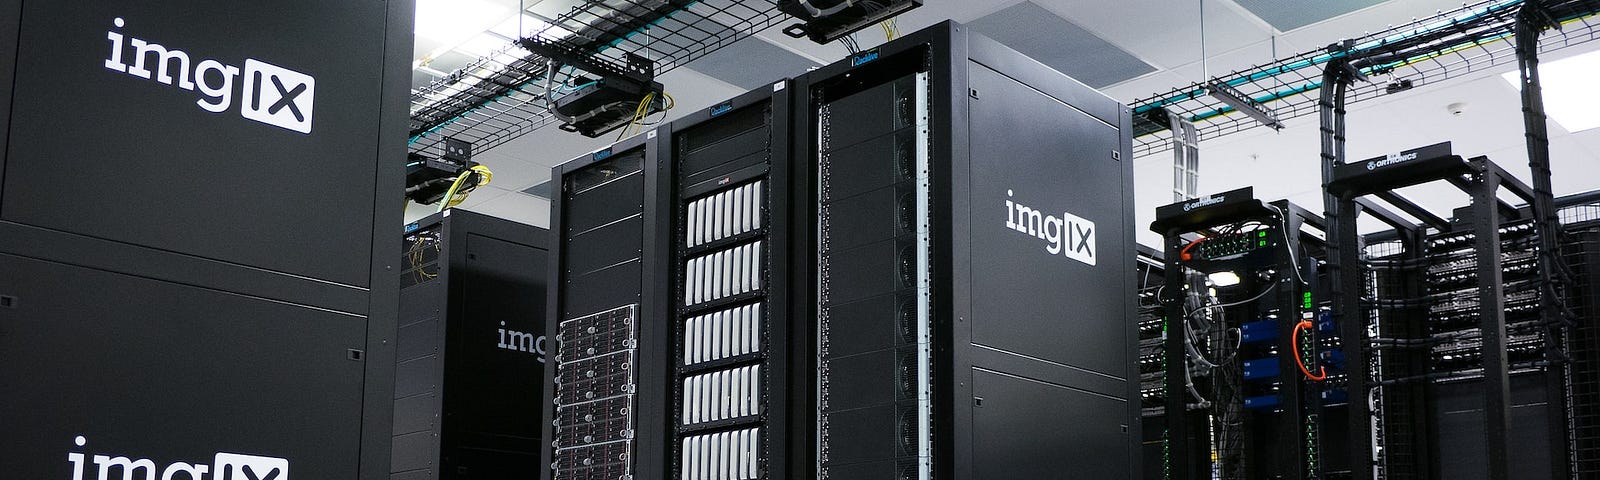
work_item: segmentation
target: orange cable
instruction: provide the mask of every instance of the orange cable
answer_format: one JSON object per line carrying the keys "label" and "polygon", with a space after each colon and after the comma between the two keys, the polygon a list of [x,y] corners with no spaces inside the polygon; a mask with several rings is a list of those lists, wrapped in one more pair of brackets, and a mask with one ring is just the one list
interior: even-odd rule
{"label": "orange cable", "polygon": [[1319,366],[1319,373],[1317,376],[1310,373],[1303,360],[1299,345],[1299,337],[1301,330],[1313,327],[1312,322],[1303,320],[1296,324],[1291,339],[1294,356],[1297,364],[1299,368],[1306,377],[1314,381],[1322,381],[1326,380],[1327,376],[1325,367]]}

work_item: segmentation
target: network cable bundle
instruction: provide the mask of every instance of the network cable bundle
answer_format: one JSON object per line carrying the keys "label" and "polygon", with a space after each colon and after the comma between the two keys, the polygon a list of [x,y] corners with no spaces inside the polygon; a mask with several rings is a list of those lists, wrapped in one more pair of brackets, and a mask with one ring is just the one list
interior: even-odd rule
{"label": "network cable bundle", "polygon": [[1125,107],[986,38],[947,22],[805,75],[736,97],[559,167],[552,228],[556,235],[550,330],[564,348],[549,367],[547,479],[869,479],[1131,477],[1137,473],[1138,412],[1135,352],[1129,113]]}
{"label": "network cable bundle", "polygon": [[1318,239],[1301,228],[1322,229],[1322,219],[1286,201],[1268,203],[1252,198],[1251,189],[1247,188],[1161,207],[1151,228],[1165,236],[1165,279],[1159,294],[1164,315],[1164,421],[1162,475],[1146,474],[1146,478],[1199,479],[1218,475],[1225,479],[1285,478],[1316,479],[1335,477],[1352,467],[1343,462],[1342,446],[1351,441],[1343,427],[1348,413],[1347,367],[1342,355],[1343,339],[1321,294]]}
{"label": "network cable bundle", "polygon": [[538,462],[541,414],[525,406],[542,400],[544,365],[556,346],[545,338],[545,317],[548,232],[543,229],[463,210],[448,209],[406,226],[402,239],[400,318],[397,338],[396,383],[393,396],[394,422],[391,480],[424,480],[506,478],[526,471],[526,465]]}

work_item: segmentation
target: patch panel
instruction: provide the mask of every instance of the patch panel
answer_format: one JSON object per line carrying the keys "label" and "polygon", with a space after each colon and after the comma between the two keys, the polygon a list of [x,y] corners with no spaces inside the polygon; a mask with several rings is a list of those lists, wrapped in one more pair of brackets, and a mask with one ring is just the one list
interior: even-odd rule
{"label": "patch panel", "polygon": [[1246,254],[1261,249],[1276,247],[1281,241],[1281,236],[1277,230],[1270,228],[1241,233],[1233,233],[1207,237],[1196,241],[1180,252],[1180,256],[1186,261],[1197,260],[1218,260]]}

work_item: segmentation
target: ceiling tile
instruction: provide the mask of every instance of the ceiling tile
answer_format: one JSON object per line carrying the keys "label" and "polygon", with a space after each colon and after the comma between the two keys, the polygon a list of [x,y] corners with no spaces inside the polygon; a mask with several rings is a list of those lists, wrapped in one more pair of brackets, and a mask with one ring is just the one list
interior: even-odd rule
{"label": "ceiling tile", "polygon": [[1032,2],[1023,2],[978,19],[968,24],[972,29],[1007,45],[1092,87],[1099,88],[1136,77],[1154,71],[1153,67],[1094,34]]}
{"label": "ceiling tile", "polygon": [[521,193],[548,200],[551,199],[553,181],[547,180],[545,181],[520,191]]}
{"label": "ceiling tile", "polygon": [[1186,79],[1175,73],[1164,71],[1158,71],[1099,89],[1105,94],[1124,103],[1129,103],[1161,93],[1167,92],[1175,88],[1188,83]]}
{"label": "ceiling tile", "polygon": [[501,153],[476,154],[472,160],[480,162],[494,173],[492,185],[509,190],[520,190],[536,183],[548,180],[551,172],[550,167],[530,161],[518,159],[506,156]]}
{"label": "ceiling tile", "polygon": [[[1069,0],[1034,0],[1039,5],[1094,33],[1155,67],[1167,68],[1199,61],[1201,57],[1201,40],[1200,3],[1194,0],[1127,0],[1105,1]],[[1236,8],[1227,7],[1216,0],[1206,1],[1204,29],[1205,47],[1210,55],[1268,39],[1271,34],[1270,27]]]}
{"label": "ceiling tile", "polygon": [[[1235,72],[1254,71],[1256,67],[1273,62],[1278,58],[1286,58],[1302,53],[1293,46],[1282,40],[1268,37],[1258,41],[1227,50],[1212,50],[1208,52],[1209,57],[1203,65],[1199,60],[1171,69],[1191,83],[1217,77],[1229,77]],[[1286,79],[1295,75],[1282,75]],[[1307,74],[1316,75],[1321,73],[1311,73]]]}
{"label": "ceiling tile", "polygon": [[1326,21],[1302,27],[1291,32],[1287,32],[1284,36],[1298,44],[1311,48],[1322,47],[1343,39],[1353,38],[1383,30],[1391,26],[1403,24],[1419,18],[1428,18],[1442,11],[1460,9],[1464,3],[1460,0],[1405,0],[1403,1],[1389,1]]}
{"label": "ceiling tile", "polygon": [[511,193],[492,200],[463,208],[474,212],[543,228],[549,228],[551,204],[546,200],[518,193]]}
{"label": "ceiling tile", "polygon": [[747,90],[751,90],[767,85],[776,80],[797,76],[820,64],[759,38],[746,38],[708,54],[688,64],[689,68]]}
{"label": "ceiling tile", "polygon": [[1312,1],[1256,0],[1232,0],[1237,4],[1270,24],[1279,31],[1288,31],[1327,20],[1365,8],[1384,3],[1389,0],[1358,0]]}

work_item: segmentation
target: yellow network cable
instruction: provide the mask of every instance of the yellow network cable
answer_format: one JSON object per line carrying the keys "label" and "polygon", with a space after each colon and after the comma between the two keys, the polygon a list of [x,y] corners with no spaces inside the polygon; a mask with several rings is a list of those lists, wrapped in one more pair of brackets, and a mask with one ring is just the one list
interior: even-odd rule
{"label": "yellow network cable", "polygon": [[492,172],[487,167],[480,165],[471,167],[468,171],[461,173],[452,184],[441,201],[436,212],[441,212],[447,208],[455,206],[465,201],[467,192],[459,192],[460,188],[465,184],[468,179],[475,175],[481,176],[480,180],[473,188],[489,184],[492,179]]}
{"label": "yellow network cable", "polygon": [[[620,141],[631,133],[635,133],[642,131],[642,127],[645,125],[644,121],[649,114],[650,105],[652,105],[656,98],[656,93],[650,93],[645,96],[637,106],[633,116],[623,129],[617,140]],[[672,110],[675,106],[675,99],[668,93],[662,92],[661,94],[665,101],[663,108],[663,112]]]}
{"label": "yellow network cable", "polygon": [[635,111],[628,123],[625,124],[620,133],[616,141],[621,141],[632,131],[635,124],[640,123],[651,102],[654,100],[655,94],[652,92],[643,97],[636,107]]}

